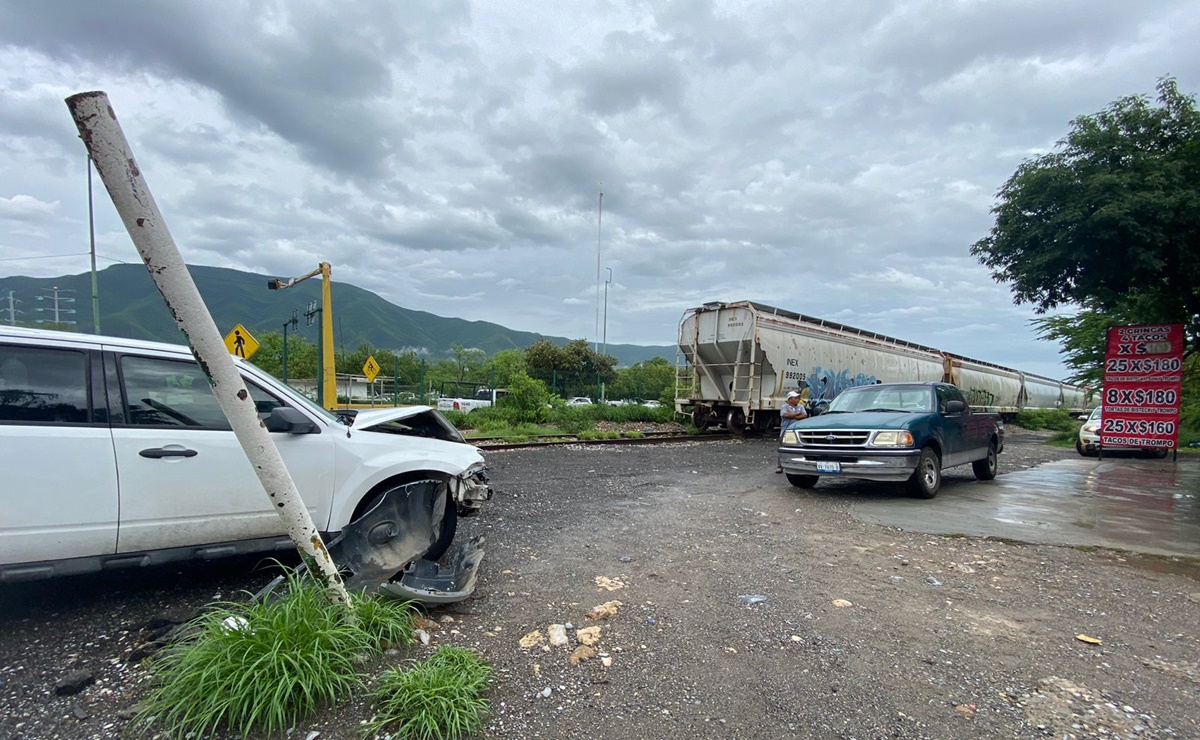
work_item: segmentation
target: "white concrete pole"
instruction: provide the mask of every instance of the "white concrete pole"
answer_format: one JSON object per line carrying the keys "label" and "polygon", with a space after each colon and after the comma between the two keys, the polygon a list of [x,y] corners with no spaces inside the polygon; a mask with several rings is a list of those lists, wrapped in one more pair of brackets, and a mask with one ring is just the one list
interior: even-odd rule
{"label": "white concrete pole", "polygon": [[334,564],[286,468],[203,301],[157,207],[104,92],[84,92],[65,99],[96,169],[140,254],[176,322],[188,340],[192,352],[209,379],[216,398],[258,476],[276,513],[280,516],[313,576],[324,582],[334,603],[350,604],[347,593]]}

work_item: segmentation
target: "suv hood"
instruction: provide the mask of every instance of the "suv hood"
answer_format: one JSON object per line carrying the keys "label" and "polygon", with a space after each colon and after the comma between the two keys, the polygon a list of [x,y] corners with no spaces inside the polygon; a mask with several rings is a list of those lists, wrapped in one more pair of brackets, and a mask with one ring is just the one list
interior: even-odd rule
{"label": "suv hood", "polygon": [[362,430],[388,422],[408,418],[425,412],[436,411],[431,406],[408,406],[402,407],[367,410],[361,410],[354,415],[351,428],[357,430]]}
{"label": "suv hood", "polygon": [[390,408],[360,411],[353,416],[349,426],[354,430],[396,434],[442,440],[457,443],[466,443],[465,439],[456,427],[452,424],[437,410],[429,406],[410,406],[408,407]]}

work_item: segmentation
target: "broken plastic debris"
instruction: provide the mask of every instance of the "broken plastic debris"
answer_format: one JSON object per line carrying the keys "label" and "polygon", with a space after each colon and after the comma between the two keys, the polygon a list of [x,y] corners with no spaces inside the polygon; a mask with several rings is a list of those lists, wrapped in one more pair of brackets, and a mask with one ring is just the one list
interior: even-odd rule
{"label": "broken plastic debris", "polygon": [[854,605],[849,601],[841,598],[832,600],[832,606],[840,608],[852,607]]}
{"label": "broken plastic debris", "polygon": [[543,698],[549,698],[552,693],[551,687],[547,686],[538,694]]}
{"label": "broken plastic debris", "polygon": [[535,646],[544,642],[545,637],[538,629],[525,635],[519,640],[520,647],[527,648]]}
{"label": "broken plastic debris", "polygon": [[926,582],[933,586],[939,586],[943,585],[941,581],[931,575],[926,578]]}
{"label": "broken plastic debris", "polygon": [[592,627],[583,628],[576,631],[576,638],[581,643],[588,646],[595,645],[599,640],[601,630],[601,626],[590,626]]}
{"label": "broken plastic debris", "polygon": [[614,600],[594,607],[585,615],[587,619],[596,620],[600,620],[609,618],[617,615],[620,607],[624,605],[622,601]]}
{"label": "broken plastic debris", "polygon": [[418,638],[423,645],[428,645],[431,639],[429,633],[422,629],[418,629],[414,631],[414,635]]}
{"label": "broken plastic debris", "polygon": [[566,635],[565,627],[561,624],[551,624],[548,628],[548,639],[550,644],[554,646],[564,646],[568,644],[568,639]]}
{"label": "broken plastic debris", "polygon": [[1097,638],[1091,637],[1084,634],[1077,634],[1076,639],[1087,644],[1098,645],[1102,645],[1102,640]]}
{"label": "broken plastic debris", "polygon": [[763,595],[738,595],[738,600],[745,605],[753,605],[767,601],[767,596]]}

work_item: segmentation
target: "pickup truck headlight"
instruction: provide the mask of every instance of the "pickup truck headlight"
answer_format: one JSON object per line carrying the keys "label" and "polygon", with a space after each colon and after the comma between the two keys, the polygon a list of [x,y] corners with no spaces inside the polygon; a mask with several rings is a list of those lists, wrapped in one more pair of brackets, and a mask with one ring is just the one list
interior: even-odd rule
{"label": "pickup truck headlight", "polygon": [[784,432],[782,440],[783,444],[788,445],[799,445],[799,434],[794,430],[788,430]]}
{"label": "pickup truck headlight", "polygon": [[1084,425],[1083,430],[1088,433],[1095,433],[1099,430],[1099,425],[1093,424]]}
{"label": "pickup truck headlight", "polygon": [[913,438],[910,432],[906,431],[882,431],[876,432],[872,441],[872,445],[877,446],[887,446],[904,447],[913,445]]}

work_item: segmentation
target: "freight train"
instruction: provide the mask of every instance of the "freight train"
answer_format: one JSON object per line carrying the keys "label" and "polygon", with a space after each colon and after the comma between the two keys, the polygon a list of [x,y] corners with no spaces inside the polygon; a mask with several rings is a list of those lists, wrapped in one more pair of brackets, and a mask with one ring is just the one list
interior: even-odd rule
{"label": "freight train", "polygon": [[686,311],[679,325],[676,392],[676,411],[690,413],[693,424],[700,428],[720,425],[734,432],[771,429],[779,424],[779,409],[788,391],[807,389],[810,404],[819,408],[847,387],[884,382],[915,381],[951,382],[964,392],[973,409],[998,413],[1007,419],[1025,409],[1063,409],[1082,414],[1092,407],[1092,390],[818,318],[747,301],[710,303]]}

